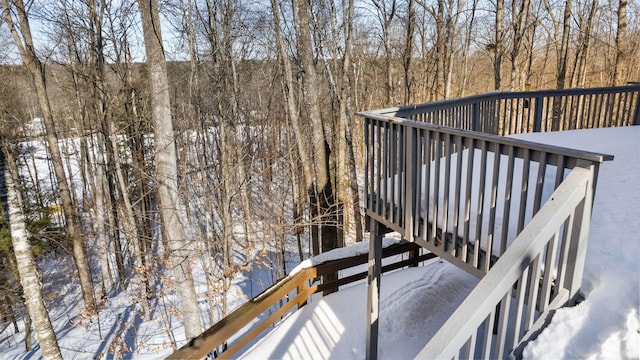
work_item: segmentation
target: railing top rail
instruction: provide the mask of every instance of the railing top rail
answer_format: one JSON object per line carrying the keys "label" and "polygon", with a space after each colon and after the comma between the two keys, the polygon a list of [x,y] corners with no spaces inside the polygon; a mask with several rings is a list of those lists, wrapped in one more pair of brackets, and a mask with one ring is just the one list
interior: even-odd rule
{"label": "railing top rail", "polygon": [[566,156],[588,161],[600,163],[606,161],[610,161],[614,158],[612,155],[597,153],[574,149],[551,145],[543,144],[525,140],[506,137],[484,133],[465,130],[427,123],[420,122],[403,118],[366,112],[361,112],[359,115],[372,119],[398,124],[405,126],[418,128],[440,132],[458,136],[507,145]]}
{"label": "railing top rail", "polygon": [[525,98],[564,96],[589,95],[604,94],[629,91],[640,91],[640,83],[615,87],[585,88],[555,89],[528,91],[519,91],[515,92],[509,91],[493,91],[477,95],[473,95],[465,97],[417,104],[400,106],[362,112],[357,115],[367,116],[372,115],[394,114],[400,112],[420,110],[430,110],[434,111],[447,108],[458,105],[461,106],[475,103],[483,101],[502,99]]}

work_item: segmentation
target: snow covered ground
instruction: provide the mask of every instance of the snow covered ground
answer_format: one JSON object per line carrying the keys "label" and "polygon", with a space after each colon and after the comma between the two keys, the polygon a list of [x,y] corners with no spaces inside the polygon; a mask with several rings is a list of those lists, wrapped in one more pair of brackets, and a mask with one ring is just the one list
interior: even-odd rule
{"label": "snow covered ground", "polygon": [[[583,288],[586,300],[576,307],[559,310],[546,330],[524,350],[524,357],[533,359],[578,358],[640,358],[640,127],[633,127],[523,135],[527,140],[615,155],[615,160],[601,165],[591,228]],[[183,337],[181,326],[169,328],[169,322],[178,321],[169,314],[156,312],[152,321],[143,324],[136,317],[132,299],[121,293],[110,298],[99,319],[83,319],[77,306],[80,296],[77,285],[70,283],[64,267],[46,265],[42,280],[47,294],[64,294],[63,300],[50,303],[52,319],[65,359],[119,358],[148,359],[162,358],[171,353],[168,336],[174,337],[179,341]],[[433,260],[428,265],[383,275],[381,285],[380,359],[402,359],[414,357],[429,339],[477,283],[475,278],[443,261]],[[326,358],[339,359],[356,359],[365,357],[366,288],[361,283],[324,298],[314,301],[290,316],[243,354],[248,359]],[[25,354],[22,334],[14,334],[11,324],[0,323],[0,359],[37,359],[41,355],[37,347]],[[239,301],[258,293],[271,276],[256,268],[253,273],[238,278],[234,291]],[[342,257],[367,249],[365,243],[354,248],[338,249],[336,254],[323,254],[325,260],[334,255]],[[167,295],[159,301],[173,302],[175,298]]]}
{"label": "snow covered ground", "polygon": [[[562,358],[635,359],[640,357],[640,326],[639,322],[640,292],[640,126],[633,127],[532,134],[519,136],[536,142],[615,155],[615,160],[601,165],[593,214],[583,286],[585,301],[574,307],[559,310],[546,330],[525,349],[524,357],[534,359]],[[403,359],[415,356],[476,283],[472,277],[446,263],[436,262],[426,266],[385,275],[381,283],[381,314],[379,356],[383,359]],[[351,359],[365,357],[366,290],[363,284],[329,296],[313,303],[291,316],[244,354],[243,358],[252,359],[276,358],[281,359],[312,358]]]}

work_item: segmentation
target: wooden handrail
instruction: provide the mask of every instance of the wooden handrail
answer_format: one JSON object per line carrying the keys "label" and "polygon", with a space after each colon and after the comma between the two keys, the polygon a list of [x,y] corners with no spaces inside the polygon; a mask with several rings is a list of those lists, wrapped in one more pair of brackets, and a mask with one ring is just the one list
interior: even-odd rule
{"label": "wooden handrail", "polygon": [[[221,358],[229,358],[238,352],[288,312],[294,309],[299,309],[307,303],[309,296],[330,289],[339,289],[339,287],[366,278],[366,272],[361,272],[330,282],[317,285],[309,286],[309,280],[367,263],[368,259],[368,253],[356,256],[331,261],[312,267],[306,268],[293,275],[285,277],[223,318],[201,334],[170,355],[167,359],[201,359],[222,345],[227,344],[232,336],[236,335],[248,324],[282,301],[282,305],[253,328],[243,334],[218,355]],[[387,247],[383,251],[383,258],[419,250],[421,246],[404,241]],[[383,273],[404,267],[411,266],[436,257],[434,254],[428,253],[423,255],[399,261],[383,267]]]}

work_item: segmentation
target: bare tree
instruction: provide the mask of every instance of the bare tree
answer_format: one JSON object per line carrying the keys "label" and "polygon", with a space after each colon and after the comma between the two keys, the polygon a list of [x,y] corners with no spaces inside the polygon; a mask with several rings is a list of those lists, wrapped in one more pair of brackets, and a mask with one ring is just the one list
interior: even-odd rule
{"label": "bare tree", "polygon": [[29,318],[33,321],[33,325],[42,354],[45,359],[63,359],[44,302],[36,260],[29,240],[23,211],[21,194],[17,187],[18,179],[18,170],[13,156],[5,139],[2,139],[2,151],[0,155],[0,167],[4,182],[0,197],[6,197],[5,209],[8,214],[12,243],[17,265],[20,280],[24,293],[25,304],[29,313]]}
{"label": "bare tree", "polygon": [[[66,176],[58,142],[58,138],[52,110],[50,105],[45,77],[44,66],[36,54],[26,10],[22,0],[3,0],[4,17],[9,27],[24,64],[28,69],[35,90],[41,116],[45,124],[47,144],[59,190],[66,223],[67,236],[72,240],[74,260],[77,268],[86,311],[91,314],[95,313],[95,303],[81,228],[78,220],[77,209],[73,201]],[[19,25],[14,22],[13,12],[17,17]]]}
{"label": "bare tree", "polygon": [[612,85],[622,85],[625,81],[626,71],[625,64],[626,66],[627,48],[627,6],[628,0],[619,0],[617,16],[617,22],[615,44],[616,54],[612,80]]}
{"label": "bare tree", "polygon": [[151,103],[154,122],[154,134],[156,166],[156,171],[158,180],[157,189],[159,206],[162,223],[162,235],[169,245],[170,261],[176,282],[177,291],[179,295],[187,340],[194,338],[202,331],[202,327],[189,256],[190,252],[183,223],[185,214],[184,206],[178,192],[178,175],[176,151],[165,57],[162,40],[158,6],[157,0],[139,0],[139,6],[143,28],[151,91]]}

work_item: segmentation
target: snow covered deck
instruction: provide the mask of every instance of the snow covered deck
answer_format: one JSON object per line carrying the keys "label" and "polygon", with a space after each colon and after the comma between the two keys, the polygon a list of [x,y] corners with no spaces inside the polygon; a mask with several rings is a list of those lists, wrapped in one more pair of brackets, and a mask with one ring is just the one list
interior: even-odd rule
{"label": "snow covered deck", "polygon": [[[523,352],[524,358],[574,358],[581,357],[633,358],[639,355],[638,341],[640,292],[639,277],[639,245],[640,221],[637,220],[640,192],[637,181],[640,177],[640,126],[530,134],[517,136],[541,143],[615,155],[615,161],[602,163],[599,175],[582,289],[586,299],[577,306],[557,310],[549,326]],[[379,338],[379,357],[385,359],[412,358],[416,355],[474,287],[477,282],[476,278],[445,262],[436,261],[420,268],[414,268],[385,275],[381,283]],[[311,303],[286,319],[258,343],[244,353],[243,358],[355,358],[364,358],[366,351],[365,331],[367,322],[363,305],[366,301],[366,286],[361,284],[323,298]]]}

